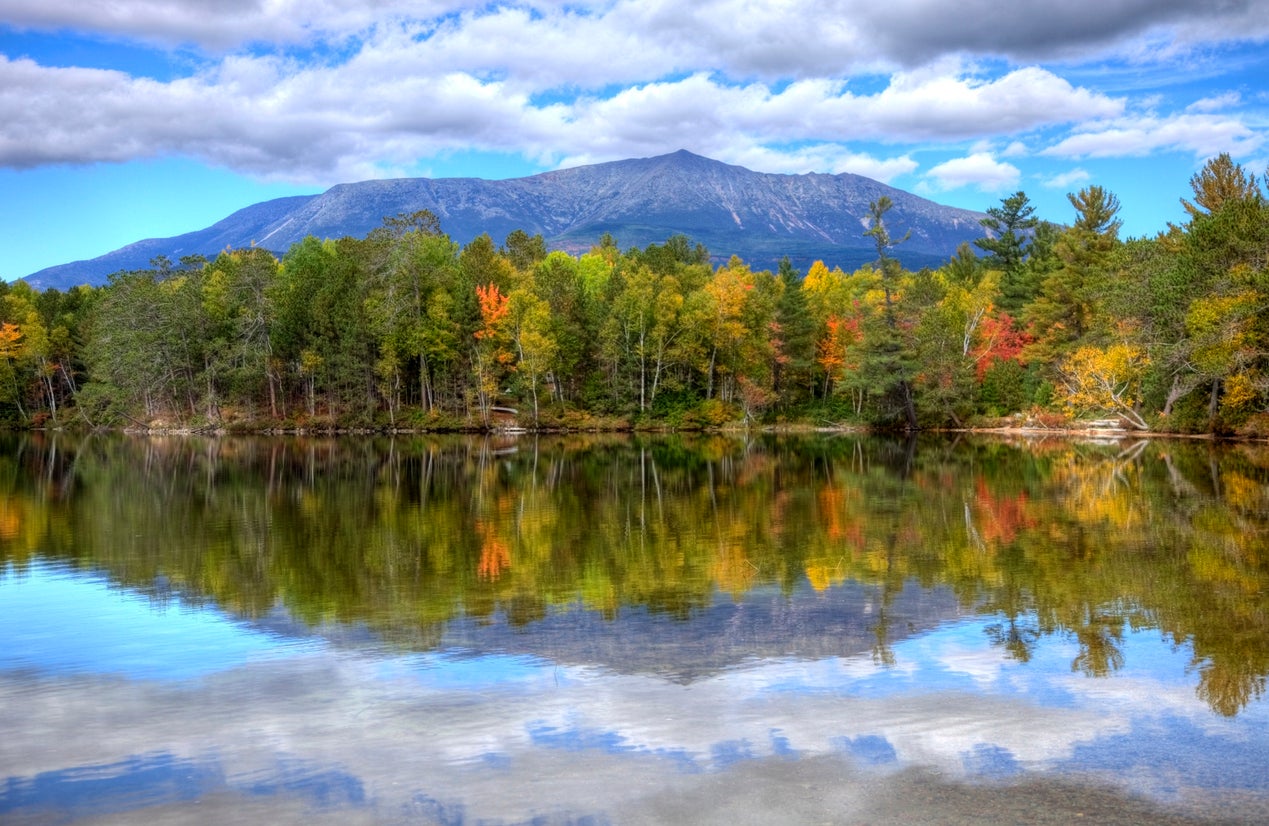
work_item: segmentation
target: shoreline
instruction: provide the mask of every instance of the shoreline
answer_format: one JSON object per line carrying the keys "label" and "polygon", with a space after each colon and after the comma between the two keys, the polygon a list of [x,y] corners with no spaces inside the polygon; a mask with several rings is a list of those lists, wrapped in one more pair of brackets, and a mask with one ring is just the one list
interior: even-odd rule
{"label": "shoreline", "polygon": [[317,426],[191,426],[156,424],[152,426],[98,427],[68,426],[4,427],[11,432],[77,432],[84,433],[109,432],[138,436],[269,437],[398,436],[438,435],[499,436],[606,434],[648,435],[761,433],[778,435],[839,434],[902,437],[928,434],[997,436],[1029,439],[1054,437],[1099,440],[1110,442],[1169,439],[1218,443],[1268,443],[1269,437],[1236,434],[1188,433],[1104,426],[1096,421],[1084,426],[1077,422],[1069,426],[1022,425],[945,427],[923,429],[916,431],[873,429],[863,425],[796,423],[749,425],[739,423],[711,426],[635,425],[627,423],[583,426],[529,425],[409,427],[394,426],[384,427],[327,425]]}

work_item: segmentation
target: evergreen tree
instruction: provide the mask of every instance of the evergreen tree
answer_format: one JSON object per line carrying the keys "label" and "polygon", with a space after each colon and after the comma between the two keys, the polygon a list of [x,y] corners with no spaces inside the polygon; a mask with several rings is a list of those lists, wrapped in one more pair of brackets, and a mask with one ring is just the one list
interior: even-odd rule
{"label": "evergreen tree", "polygon": [[1249,201],[1263,198],[1254,176],[1246,173],[1240,165],[1234,162],[1228,153],[1222,153],[1207,162],[1202,169],[1189,180],[1194,196],[1194,202],[1182,198],[1181,203],[1192,219],[1215,212],[1227,201]]}
{"label": "evergreen tree", "polygon": [[789,259],[785,257],[781,261],[777,273],[779,296],[776,311],[779,344],[773,371],[773,387],[778,396],[781,409],[787,411],[809,400],[816,383],[814,377],[815,355],[815,330],[809,307],[798,276]]}
{"label": "evergreen tree", "polygon": [[529,235],[524,230],[516,229],[507,236],[502,251],[516,269],[522,272],[531,272],[536,264],[546,258],[547,252],[545,242],[541,234]]}
{"label": "evergreen tree", "polygon": [[1029,359],[1051,365],[1084,340],[1104,317],[1098,315],[1099,300],[1106,291],[1113,267],[1113,254],[1120,245],[1117,232],[1122,223],[1117,216],[1120,206],[1117,197],[1095,184],[1067,197],[1076,211],[1076,221],[1058,238],[1053,251],[1062,265],[1045,278],[1038,299],[1027,307],[1025,317],[1036,342],[1028,351]]}
{"label": "evergreen tree", "polygon": [[865,234],[873,238],[877,252],[884,302],[882,313],[884,324],[881,330],[874,330],[869,353],[871,357],[863,370],[874,393],[879,390],[881,398],[896,393],[909,431],[919,429],[911,381],[910,351],[905,350],[900,335],[895,309],[894,293],[901,271],[900,263],[890,255],[890,248],[908,239],[910,231],[897,241],[893,240],[886,226],[884,216],[894,205],[889,197],[883,196],[869,205],[870,226]]}
{"label": "evergreen tree", "polygon": [[1040,223],[1034,215],[1035,209],[1024,192],[1019,191],[1002,200],[1001,206],[987,209],[988,217],[979,221],[989,234],[975,241],[975,245],[989,253],[988,266],[1002,271],[1000,306],[1006,312],[1017,314],[1035,295],[1036,283],[1027,277],[1028,273],[1025,264],[1031,242],[1031,235]]}

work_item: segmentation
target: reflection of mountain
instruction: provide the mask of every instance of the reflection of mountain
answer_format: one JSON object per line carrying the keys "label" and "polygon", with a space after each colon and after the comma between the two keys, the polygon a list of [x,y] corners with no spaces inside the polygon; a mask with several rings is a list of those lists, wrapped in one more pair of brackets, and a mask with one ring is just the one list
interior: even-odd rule
{"label": "reflection of mountain", "polygon": [[514,617],[506,609],[480,618],[458,616],[420,636],[418,627],[369,628],[363,624],[328,623],[313,627],[294,619],[281,607],[250,623],[251,627],[299,640],[317,636],[340,648],[359,649],[384,645],[407,650],[467,651],[474,655],[505,654],[538,658],[564,665],[601,668],[617,673],[652,674],[686,684],[753,660],[812,659],[884,654],[878,640],[888,646],[974,613],[963,608],[946,587],[924,588],[911,582],[886,599],[877,586],[850,582],[818,592],[804,586],[787,593],[777,587],[756,587],[740,597],[719,594],[707,605],[693,609],[688,616],[676,616],[638,606],[626,606],[611,618],[580,604],[550,607],[529,617]]}
{"label": "reflection of mountain", "polygon": [[[925,589],[910,583],[883,605],[879,588],[854,582],[818,593],[804,587],[786,595],[776,588],[755,588],[737,600],[722,594],[684,620],[641,608],[626,608],[612,620],[582,608],[551,610],[544,618],[516,626],[501,613],[490,621],[465,619],[452,622],[444,633],[443,644],[485,653],[493,651],[538,656],[563,664],[599,666],[619,673],[652,673],[686,683],[756,659],[847,657],[877,651],[879,637],[888,645],[964,615],[952,593],[945,588]],[[879,635],[878,623],[885,623],[885,631]]]}

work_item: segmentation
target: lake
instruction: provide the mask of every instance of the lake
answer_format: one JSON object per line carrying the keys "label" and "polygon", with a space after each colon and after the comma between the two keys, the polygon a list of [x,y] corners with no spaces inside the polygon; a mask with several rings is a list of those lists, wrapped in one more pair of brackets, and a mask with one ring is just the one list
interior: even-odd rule
{"label": "lake", "polygon": [[1196,442],[955,439],[883,440],[846,435],[241,438],[0,435],[0,821],[6,824],[239,823],[371,824],[878,823],[1269,823],[1269,446]]}

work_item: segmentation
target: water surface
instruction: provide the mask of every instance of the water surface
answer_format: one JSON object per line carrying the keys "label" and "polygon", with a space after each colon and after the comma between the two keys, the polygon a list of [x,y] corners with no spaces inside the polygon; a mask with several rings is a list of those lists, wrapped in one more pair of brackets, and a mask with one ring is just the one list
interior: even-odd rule
{"label": "water surface", "polygon": [[238,439],[6,436],[0,448],[0,823],[737,823],[1230,822],[1269,822],[1269,703],[1269,450],[1204,444],[953,441],[892,442],[832,436],[798,438]]}

